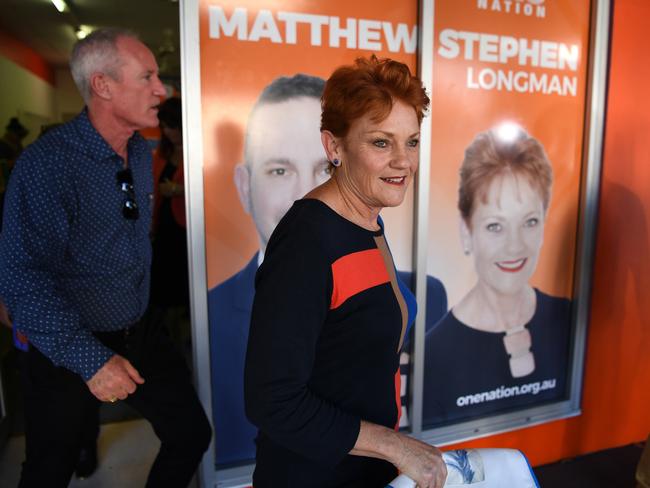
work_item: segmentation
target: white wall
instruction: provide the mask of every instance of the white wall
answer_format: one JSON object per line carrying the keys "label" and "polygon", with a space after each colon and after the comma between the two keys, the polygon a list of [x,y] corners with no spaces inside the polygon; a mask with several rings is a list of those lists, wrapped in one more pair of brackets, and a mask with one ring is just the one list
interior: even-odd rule
{"label": "white wall", "polygon": [[57,117],[58,121],[64,122],[68,120],[79,113],[84,106],[83,100],[78,91],[70,72],[69,68],[60,68],[55,70],[55,97]]}
{"label": "white wall", "polygon": [[29,133],[23,142],[25,145],[33,141],[39,134],[42,125],[57,121],[57,116],[55,112],[55,91],[54,87],[42,79],[4,57],[0,55],[0,73],[2,73],[2,81],[3,89],[0,95],[0,132],[4,133],[4,129],[11,117],[18,117],[23,125],[29,129]]}

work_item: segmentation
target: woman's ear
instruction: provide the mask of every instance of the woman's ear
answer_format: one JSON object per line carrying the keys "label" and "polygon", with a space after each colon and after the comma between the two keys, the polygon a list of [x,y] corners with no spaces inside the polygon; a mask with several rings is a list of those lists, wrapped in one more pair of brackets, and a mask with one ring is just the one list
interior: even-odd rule
{"label": "woman's ear", "polygon": [[463,249],[464,255],[470,255],[472,251],[472,245],[471,232],[467,224],[466,220],[462,217],[460,217],[459,222],[459,229],[461,242]]}
{"label": "woman's ear", "polygon": [[331,133],[330,131],[326,130],[321,130],[321,141],[325,151],[328,161],[332,161],[335,159],[341,160],[341,146],[338,138]]}

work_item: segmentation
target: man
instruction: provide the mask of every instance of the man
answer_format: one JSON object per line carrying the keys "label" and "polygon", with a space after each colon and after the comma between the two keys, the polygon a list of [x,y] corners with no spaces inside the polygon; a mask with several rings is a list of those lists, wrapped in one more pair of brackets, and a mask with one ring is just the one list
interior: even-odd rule
{"label": "man", "polygon": [[[282,217],[295,201],[329,178],[330,172],[320,138],[320,99],[325,83],[321,78],[301,74],[290,77],[279,77],[265,88],[252,109],[246,128],[244,148],[244,163],[235,167],[235,183],[243,207],[252,217],[258,233],[260,248],[243,270],[209,291],[210,349],[212,372],[212,395],[217,465],[254,459],[257,430],[246,418],[244,410],[243,375],[254,289],[254,276],[263,259],[265,248],[274,229]],[[428,277],[427,329],[438,321],[447,310],[446,294],[442,284],[434,278]],[[410,287],[412,279],[411,273],[398,272],[401,279]]]}
{"label": "man", "polygon": [[158,125],[157,107],[164,90],[152,52],[131,33],[116,29],[98,30],[75,45],[70,62],[73,76],[87,106],[74,120],[49,132],[25,150],[17,162],[7,192],[5,228],[0,236],[0,295],[6,304],[16,327],[31,342],[24,369],[26,456],[19,487],[66,487],[77,462],[83,425],[82,419],[97,401],[125,401],[149,420],[162,443],[146,486],[186,487],[211,439],[210,427],[193,388],[184,361],[158,327],[142,317],[148,302],[151,253],[149,237],[153,185],[150,150],[136,130]]}

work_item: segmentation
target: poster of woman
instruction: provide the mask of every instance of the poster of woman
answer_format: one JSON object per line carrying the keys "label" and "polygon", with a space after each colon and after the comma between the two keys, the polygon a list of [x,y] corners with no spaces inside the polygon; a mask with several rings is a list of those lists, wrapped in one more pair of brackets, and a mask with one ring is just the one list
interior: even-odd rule
{"label": "poster of woman", "polygon": [[515,2],[435,1],[432,107],[432,141],[427,272],[439,278],[446,287],[450,311],[426,335],[424,364],[423,427],[429,429],[481,419],[567,399],[571,359],[570,344],[575,330],[572,311],[585,111],[590,1],[523,0]]}
{"label": "poster of woman", "polygon": [[517,125],[506,123],[478,135],[467,148],[460,170],[458,201],[461,240],[464,254],[473,258],[477,281],[452,309],[427,333],[425,345],[426,359],[424,400],[426,420],[433,423],[447,423],[559,398],[565,394],[571,324],[571,304],[568,299],[549,295],[531,285],[530,280],[536,270],[543,241],[552,184],[552,168],[542,145]]}

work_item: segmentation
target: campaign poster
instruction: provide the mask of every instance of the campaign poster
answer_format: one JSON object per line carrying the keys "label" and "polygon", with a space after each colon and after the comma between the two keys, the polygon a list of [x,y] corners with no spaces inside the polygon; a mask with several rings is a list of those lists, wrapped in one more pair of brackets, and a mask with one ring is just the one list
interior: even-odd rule
{"label": "campaign poster", "polygon": [[[218,469],[254,462],[256,428],[247,420],[244,410],[243,373],[254,288],[254,277],[273,229],[292,203],[329,178],[328,166],[320,139],[320,96],[324,82],[336,67],[351,63],[359,56],[389,57],[407,63],[415,73],[417,56],[417,2],[317,0],[259,2],[254,0],[206,1],[199,2],[201,95],[202,112],[205,234],[213,422],[215,433],[215,464]],[[387,236],[398,270],[411,273],[413,193],[411,188],[402,206],[382,212]]]}
{"label": "campaign poster", "polygon": [[434,25],[429,225],[427,272],[444,283],[450,309],[426,335],[424,364],[423,429],[430,429],[512,412],[567,399],[571,361],[572,307],[581,175],[588,55],[590,1],[584,0],[434,0]]}

